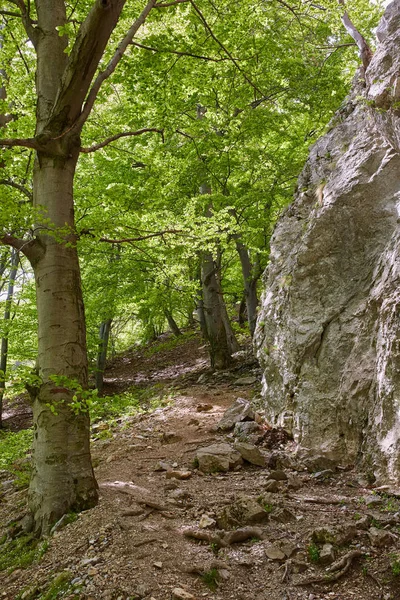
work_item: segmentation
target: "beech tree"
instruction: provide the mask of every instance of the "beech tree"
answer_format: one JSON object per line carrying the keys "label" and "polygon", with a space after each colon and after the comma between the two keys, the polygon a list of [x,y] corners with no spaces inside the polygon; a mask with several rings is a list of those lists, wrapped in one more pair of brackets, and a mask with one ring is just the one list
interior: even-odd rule
{"label": "beech tree", "polygon": [[[15,5],[36,55],[36,120],[34,136],[28,138],[1,139],[0,147],[23,147],[35,150],[35,161],[33,173],[33,206],[40,218],[30,236],[18,239],[12,232],[3,233],[1,241],[24,254],[30,260],[35,276],[39,327],[38,378],[30,386],[33,399],[34,423],[34,463],[29,495],[35,533],[47,532],[54,521],[71,509],[80,510],[93,506],[99,498],[90,457],[89,438],[89,420],[84,395],[76,402],[77,394],[87,389],[88,372],[84,310],[75,230],[73,189],[76,166],[81,150],[81,131],[92,111],[101,86],[113,73],[136,33],[156,4],[156,0],[150,0],[142,9],[108,62],[96,76],[97,69],[127,0],[96,0],[83,21],[68,52],[69,35],[61,35],[68,25],[67,4],[64,0],[35,0],[36,15],[22,0],[13,0],[7,3]],[[67,384],[73,380],[78,387],[75,391]]]}

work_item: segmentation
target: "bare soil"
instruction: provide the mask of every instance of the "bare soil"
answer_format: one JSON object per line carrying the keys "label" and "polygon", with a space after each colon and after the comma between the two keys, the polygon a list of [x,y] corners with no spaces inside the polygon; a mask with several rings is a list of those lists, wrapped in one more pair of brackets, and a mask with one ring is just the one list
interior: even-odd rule
{"label": "bare soil", "polygon": [[[203,474],[195,468],[196,449],[218,442],[232,441],[228,434],[217,433],[213,427],[238,396],[249,399],[259,396],[260,385],[238,386],[236,380],[245,375],[259,375],[258,368],[247,352],[229,373],[213,375],[207,369],[206,351],[196,338],[174,348],[153,354],[148,351],[132,352],[114,360],[106,373],[106,392],[115,394],[133,386],[152,387],[171,400],[151,413],[122,418],[112,429],[97,423],[93,430],[92,454],[100,490],[100,501],[97,507],[84,513],[49,538],[49,546],[40,562],[10,573],[0,572],[0,598],[44,598],[51,582],[66,571],[72,583],[60,598],[119,600],[136,599],[171,600],[175,588],[183,589],[196,599],[233,600],[400,600],[400,576],[395,566],[400,558],[399,499],[375,490],[378,507],[367,506],[373,491],[361,474],[347,467],[318,478],[304,469],[295,454],[293,441],[281,445],[278,440],[272,450],[287,466],[283,469],[288,477],[299,478],[299,490],[289,489],[288,481],[282,481],[279,492],[266,495],[264,486],[271,469],[248,464],[228,473]],[[233,505],[242,495],[263,500],[269,513],[263,522],[257,524],[263,535],[219,548],[212,540],[217,527],[201,530],[210,533],[210,541],[200,541],[184,535],[188,528],[198,529],[202,514],[214,519],[225,509]],[[358,553],[334,581],[317,558],[323,544],[313,544],[310,537],[317,527],[339,527],[351,532],[356,527],[356,533],[349,540],[333,544],[336,559]],[[24,512],[27,491],[9,490],[0,504],[0,537],[9,530],[6,525]],[[372,545],[369,535],[370,519],[377,529],[391,534],[382,547]],[[190,470],[192,475],[186,480],[170,479],[168,471],[156,470],[160,461],[178,470]],[[127,483],[142,488],[140,501],[122,486]],[[285,555],[272,560],[266,556],[272,545]],[[276,517],[278,508],[286,508],[289,512],[281,523]],[[315,578],[322,580],[305,586],[300,583]],[[109,485],[119,481],[120,488]]]}

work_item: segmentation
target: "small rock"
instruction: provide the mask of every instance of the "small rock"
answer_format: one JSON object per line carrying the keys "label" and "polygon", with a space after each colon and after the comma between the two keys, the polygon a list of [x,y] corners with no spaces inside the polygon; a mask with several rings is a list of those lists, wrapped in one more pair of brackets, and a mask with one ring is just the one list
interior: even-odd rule
{"label": "small rock", "polygon": [[292,512],[285,508],[277,508],[272,512],[271,516],[271,520],[284,524],[296,521],[296,517]]}
{"label": "small rock", "polygon": [[186,500],[191,495],[187,491],[180,488],[175,488],[177,489],[172,490],[169,495],[172,499],[180,501]]}
{"label": "small rock", "polygon": [[153,565],[155,567],[158,569],[162,569],[163,565],[163,563],[161,562],[154,562]]}
{"label": "small rock", "polygon": [[177,481],[175,480],[170,480],[165,483],[164,487],[166,491],[174,490],[179,488],[179,485]]}
{"label": "small rock", "polygon": [[98,569],[94,567],[90,567],[87,572],[89,576],[93,576],[98,574]]}
{"label": "small rock", "polygon": [[286,557],[285,553],[279,548],[276,546],[272,545],[265,548],[265,553],[267,557],[271,560],[284,560]]}
{"label": "small rock", "polygon": [[304,458],[303,462],[307,470],[311,473],[318,472],[329,469],[333,471],[336,469],[336,462],[324,456],[315,456],[317,457]]}
{"label": "small rock", "polygon": [[228,529],[246,524],[250,524],[268,521],[269,515],[261,505],[253,498],[248,496],[242,495],[238,499],[233,505],[224,508],[221,513],[217,518],[218,527],[224,529]]}
{"label": "small rock", "polygon": [[332,527],[322,527],[318,528],[313,531],[311,536],[312,540],[316,543],[323,543],[321,544],[330,543],[335,544],[340,546],[349,542],[353,540],[357,533],[357,527],[353,524],[346,524],[334,528]]}
{"label": "small rock", "polygon": [[235,402],[224,414],[222,418],[218,423],[216,427],[216,431],[228,431],[231,429],[233,429],[236,423],[244,421],[254,421],[258,420],[256,413],[248,401],[242,398],[238,398]]}
{"label": "small rock", "polygon": [[134,591],[134,597],[140,598],[140,599],[145,597],[149,595],[152,591],[150,587],[146,584],[138,584]]}
{"label": "small rock", "polygon": [[274,470],[269,474],[268,478],[273,480],[280,481],[286,481],[288,478],[286,474],[283,470]]}
{"label": "small rock", "polygon": [[368,508],[372,508],[379,507],[383,505],[383,501],[380,497],[376,496],[366,496],[364,497],[363,498],[364,502],[367,507]]}
{"label": "small rock", "polygon": [[368,532],[368,536],[372,545],[376,547],[382,547],[390,545],[393,541],[393,539],[389,532],[385,530],[379,529],[375,527],[371,527]]}
{"label": "small rock", "polygon": [[177,435],[176,432],[171,431],[169,432],[164,432],[162,435],[161,439],[162,443],[166,444],[175,443],[181,440],[181,436]]}
{"label": "small rock", "polygon": [[173,600],[196,600],[194,596],[188,592],[181,588],[174,588],[172,591],[172,596]]}
{"label": "small rock", "polygon": [[280,483],[279,485],[278,481],[272,479],[268,479],[265,483],[262,484],[263,487],[267,492],[274,493],[278,492],[280,488]]}
{"label": "small rock", "polygon": [[332,478],[335,474],[333,470],[331,469],[324,469],[326,470],[319,471],[312,474],[312,477],[316,480],[320,481],[324,481]]}
{"label": "small rock", "polygon": [[172,479],[172,478],[180,480],[185,480],[189,479],[192,475],[191,471],[168,470],[166,473],[166,478],[168,479]]}
{"label": "small rock", "polygon": [[81,566],[87,566],[94,565],[100,561],[99,557],[89,557],[81,560],[80,563]]}
{"label": "small rock", "polygon": [[242,463],[242,458],[240,454],[232,448],[229,444],[221,443],[198,449],[196,455],[200,471],[207,473],[220,472],[226,472],[234,468]]}
{"label": "small rock", "polygon": [[266,465],[266,461],[265,457],[261,452],[255,445],[243,442],[237,441],[234,446],[235,448],[240,454],[244,460],[250,463],[258,466],[265,467]]}
{"label": "small rock", "polygon": [[307,562],[300,560],[293,560],[292,562],[293,572],[296,574],[302,573],[306,571],[308,569],[308,565]]}
{"label": "small rock", "polygon": [[196,382],[198,384],[202,384],[207,383],[207,382],[209,378],[209,374],[205,373],[204,373],[200,375]]}
{"label": "small rock", "polygon": [[171,465],[165,462],[161,461],[160,461],[158,462],[157,462],[154,468],[154,471],[157,472],[168,471],[170,468],[171,470]]}
{"label": "small rock", "polygon": [[289,558],[297,551],[298,547],[296,544],[288,542],[284,542],[279,544],[279,548],[283,551],[287,558]]}
{"label": "small rock", "polygon": [[320,552],[319,562],[324,565],[327,565],[332,563],[335,559],[335,553],[334,548],[332,544],[326,543],[328,544],[324,544]]}
{"label": "small rock", "polygon": [[50,531],[50,535],[52,535],[64,527],[69,523],[69,516],[68,514],[64,514],[55,524]]}
{"label": "small rock", "polygon": [[203,404],[198,404],[196,407],[196,411],[199,412],[206,412],[212,410],[213,406],[213,405],[205,403],[201,403]]}
{"label": "small rock", "polygon": [[199,523],[199,527],[202,528],[207,528],[212,527],[216,525],[216,521],[212,518],[207,515],[208,514],[203,514],[200,519]]}
{"label": "small rock", "polygon": [[302,486],[303,485],[301,479],[298,477],[293,475],[288,477],[288,489],[291,490],[295,491],[299,490]]}
{"label": "small rock", "polygon": [[372,520],[371,516],[369,515],[362,515],[356,522],[356,526],[358,530],[366,530],[370,527]]}

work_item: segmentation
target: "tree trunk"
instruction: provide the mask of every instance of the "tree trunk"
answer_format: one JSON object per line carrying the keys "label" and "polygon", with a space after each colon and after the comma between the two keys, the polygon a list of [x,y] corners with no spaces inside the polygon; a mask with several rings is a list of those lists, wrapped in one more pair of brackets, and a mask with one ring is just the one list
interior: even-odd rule
{"label": "tree trunk", "polygon": [[1,341],[0,360],[0,428],[2,428],[2,419],[3,399],[5,388],[5,379],[7,368],[8,346],[9,338],[8,327],[11,316],[11,309],[14,292],[14,284],[18,268],[19,260],[19,253],[13,247],[11,250],[11,264],[7,294],[6,298],[4,316],[5,334]]}
{"label": "tree trunk", "polygon": [[196,302],[196,311],[198,318],[198,320],[203,339],[208,342],[208,336],[206,320],[204,307],[204,303],[202,295],[202,290],[200,290],[199,295]]}
{"label": "tree trunk", "polygon": [[[52,234],[38,235],[37,239],[43,250],[32,263],[35,276],[38,314],[38,361],[40,382],[33,396],[34,441],[33,446],[33,471],[29,492],[29,502],[34,520],[35,533],[47,533],[55,521],[70,510],[78,511],[94,506],[98,498],[97,486],[92,467],[90,454],[89,415],[85,401],[68,383],[74,381],[86,391],[88,380],[85,321],[78,256],[74,236],[73,181],[78,151],[74,151],[72,157],[48,156],[39,155],[34,168],[34,205],[43,207],[46,219],[51,223]],[[74,395],[78,395],[79,407],[74,404]],[[63,376],[65,380],[54,380],[51,376]]]}
{"label": "tree trunk", "polygon": [[202,259],[201,275],[204,307],[204,312],[209,348],[211,367],[217,369],[225,369],[232,363],[230,347],[227,336],[223,313],[222,304],[220,296],[220,286],[219,281],[216,275],[216,266],[211,252],[203,252]]}
{"label": "tree trunk", "polygon": [[248,250],[241,241],[237,240],[236,245],[240,260],[244,285],[244,290],[249,328],[251,336],[253,337],[256,325],[258,301],[257,294],[257,289],[258,273],[254,274],[254,268],[251,262]]}
{"label": "tree trunk", "polygon": [[103,395],[104,376],[105,362],[106,364],[108,346],[110,334],[111,329],[112,319],[108,319],[101,324],[99,331],[99,343],[97,359],[96,372],[95,378],[96,386],[99,396]]}
{"label": "tree trunk", "polygon": [[168,324],[173,334],[177,337],[181,336],[182,334],[171,312],[167,309],[165,309],[164,312],[168,322]]}

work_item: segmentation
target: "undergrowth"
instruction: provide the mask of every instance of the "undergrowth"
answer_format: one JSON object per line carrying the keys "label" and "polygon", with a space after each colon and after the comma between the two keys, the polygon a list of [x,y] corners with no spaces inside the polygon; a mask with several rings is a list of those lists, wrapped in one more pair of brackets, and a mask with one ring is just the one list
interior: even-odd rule
{"label": "undergrowth", "polygon": [[34,562],[39,562],[47,550],[49,545],[47,540],[41,541],[30,535],[26,535],[10,540],[5,540],[0,546],[0,571],[4,571],[7,570],[11,572],[18,568],[24,568],[30,565]]}

